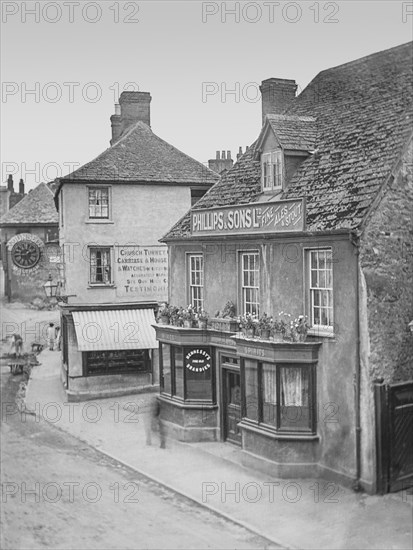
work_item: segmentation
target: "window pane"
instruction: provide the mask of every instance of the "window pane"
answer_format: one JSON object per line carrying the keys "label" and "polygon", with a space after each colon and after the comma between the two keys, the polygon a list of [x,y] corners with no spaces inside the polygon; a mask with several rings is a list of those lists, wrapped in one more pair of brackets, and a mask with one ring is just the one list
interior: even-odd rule
{"label": "window pane", "polygon": [[258,384],[257,363],[258,362],[246,359],[244,364],[245,374],[245,391],[246,417],[251,420],[258,421]]}
{"label": "window pane", "polygon": [[275,364],[263,363],[262,368],[262,389],[263,411],[263,422],[272,425],[276,425],[276,402],[277,398],[276,393],[276,373]]}
{"label": "window pane", "polygon": [[175,391],[174,395],[182,398],[184,397],[183,392],[183,370],[184,366],[183,355],[183,349],[178,347],[173,348],[174,353],[174,357],[175,365],[174,363],[175,373]]}
{"label": "window pane", "polygon": [[305,430],[311,428],[310,401],[310,373],[309,368],[287,367],[280,367],[280,397],[281,401],[280,416],[280,426],[282,429],[295,430]]}
{"label": "window pane", "polygon": [[171,394],[171,346],[167,344],[161,344],[162,360],[162,371],[161,388],[164,393]]}
{"label": "window pane", "polygon": [[186,399],[203,399],[212,400],[212,381],[211,377],[212,371],[212,366],[206,370],[202,372],[195,372],[189,369],[186,369]]}

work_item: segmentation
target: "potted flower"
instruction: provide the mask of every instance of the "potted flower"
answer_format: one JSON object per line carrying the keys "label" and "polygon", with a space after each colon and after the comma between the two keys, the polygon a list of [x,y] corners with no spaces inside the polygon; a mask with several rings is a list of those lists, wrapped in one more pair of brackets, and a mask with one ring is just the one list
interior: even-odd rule
{"label": "potted flower", "polygon": [[202,308],[200,308],[196,314],[196,319],[198,322],[198,327],[201,329],[205,329],[207,328],[207,324],[209,317],[208,313]]}
{"label": "potted flower", "polygon": [[288,331],[289,326],[290,322],[289,317],[290,319],[291,315],[280,311],[278,319],[273,319],[271,326],[271,337],[276,341],[280,341],[284,340]]}
{"label": "potted flower", "polygon": [[210,320],[212,328],[221,332],[237,332],[239,327],[238,321],[236,317],[236,307],[233,301],[227,301],[223,309],[216,312],[214,318]]}
{"label": "potted flower", "polygon": [[161,306],[158,312],[157,319],[158,324],[168,325],[170,324],[171,312],[171,306],[169,306],[169,304],[165,302]]}
{"label": "potted flower", "polygon": [[175,306],[170,306],[170,323],[175,326],[182,326],[183,322],[182,317],[182,313],[183,309],[179,307]]}
{"label": "potted flower", "polygon": [[292,340],[296,342],[304,342],[306,339],[309,327],[308,320],[307,316],[301,315],[295,319],[291,323],[291,332]]}
{"label": "potted flower", "polygon": [[191,304],[187,308],[183,308],[181,313],[183,321],[183,326],[186,328],[191,328],[193,327],[193,323],[195,319],[195,311]]}
{"label": "potted flower", "polygon": [[272,316],[271,319],[265,312],[263,315],[259,317],[257,325],[258,325],[260,336],[263,339],[269,339],[272,325],[273,324],[273,320]]}
{"label": "potted flower", "polygon": [[257,317],[255,314],[247,313],[239,317],[239,324],[241,327],[245,336],[248,338],[253,338],[254,336],[258,321],[257,322]]}

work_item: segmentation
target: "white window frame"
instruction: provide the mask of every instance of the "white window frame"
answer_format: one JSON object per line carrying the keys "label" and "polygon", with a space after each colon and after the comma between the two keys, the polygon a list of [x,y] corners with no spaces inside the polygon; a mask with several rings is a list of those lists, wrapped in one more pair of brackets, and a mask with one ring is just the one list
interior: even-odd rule
{"label": "white window frame", "polygon": [[[240,293],[241,313],[243,314],[250,313],[259,316],[260,304],[260,258],[259,251],[255,250],[247,250],[239,253],[239,261],[238,276]],[[256,260],[257,269],[251,269],[249,264],[246,270],[244,260],[249,256],[254,256]],[[247,291],[255,291],[256,300],[247,300]],[[256,273],[256,281],[251,281],[250,277],[252,273]],[[255,308],[247,306],[247,304],[256,304]],[[245,280],[245,274],[247,277],[247,284],[244,284]]]}
{"label": "white window frame", "polygon": [[[89,250],[89,285],[94,287],[97,286],[105,287],[114,285],[113,274],[114,276],[113,267],[113,250],[111,246],[90,246],[88,250]],[[109,251],[109,279],[107,282],[103,281],[92,281],[92,251]]]}
{"label": "white window frame", "polygon": [[[326,247],[321,248],[310,248],[305,250],[306,258],[307,286],[307,293],[308,313],[310,329],[314,333],[320,335],[332,336],[334,331],[334,290],[333,267],[333,252],[332,248]],[[322,321],[322,310],[326,312],[327,324],[315,323],[316,316],[315,311],[316,307],[319,311],[318,319]],[[320,263],[321,255],[324,255],[324,266],[320,268]],[[316,293],[319,295],[318,304],[315,306],[315,299]],[[313,257],[316,257],[315,267],[313,267]]]}
{"label": "white window frame", "polygon": [[[188,298],[189,302],[194,308],[203,309],[204,305],[204,257],[202,253],[187,253],[187,264]],[[199,282],[196,282],[196,274],[200,274]]]}
{"label": "white window frame", "polygon": [[282,190],[284,179],[284,156],[283,152],[280,148],[279,150],[263,153],[261,156],[261,175],[262,191],[267,191]]}
{"label": "white window frame", "polygon": [[[91,186],[87,186],[87,216],[89,221],[95,222],[99,222],[101,221],[106,222],[111,220],[111,189],[109,186],[99,185],[95,185]],[[91,191],[107,191],[107,216],[91,216],[90,195]]]}

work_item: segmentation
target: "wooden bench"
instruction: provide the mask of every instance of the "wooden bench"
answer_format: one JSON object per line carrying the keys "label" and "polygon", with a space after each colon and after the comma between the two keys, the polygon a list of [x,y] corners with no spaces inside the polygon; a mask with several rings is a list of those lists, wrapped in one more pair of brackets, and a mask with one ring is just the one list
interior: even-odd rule
{"label": "wooden bench", "polygon": [[25,363],[18,362],[20,363],[9,363],[8,365],[12,374],[15,375],[24,373],[23,372],[23,368],[24,370]]}

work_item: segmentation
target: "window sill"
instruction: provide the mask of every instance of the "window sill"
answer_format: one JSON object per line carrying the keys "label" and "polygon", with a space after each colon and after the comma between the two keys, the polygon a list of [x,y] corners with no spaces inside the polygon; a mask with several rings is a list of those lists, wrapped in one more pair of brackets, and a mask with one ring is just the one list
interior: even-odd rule
{"label": "window sill", "polygon": [[89,289],[93,289],[97,288],[100,289],[105,288],[116,289],[117,287],[113,284],[102,284],[96,283],[98,284],[93,284],[89,283],[87,288]]}
{"label": "window sill", "polygon": [[336,335],[334,333],[333,329],[321,328],[314,327],[310,329],[309,328],[307,335],[310,336],[321,337],[332,338],[336,339]]}
{"label": "window sill", "polygon": [[243,420],[237,425],[242,429],[259,434],[274,440],[285,440],[308,441],[319,441],[319,436],[311,432],[287,432],[276,431],[265,425],[251,422],[247,420]]}
{"label": "window sill", "polygon": [[112,220],[104,219],[100,219],[96,218],[98,219],[89,219],[84,222],[87,224],[114,224],[114,221]]}
{"label": "window sill", "polygon": [[160,401],[164,401],[170,403],[179,408],[192,409],[214,409],[218,408],[218,405],[210,400],[184,400],[176,396],[172,396],[169,394],[161,392],[159,396]]}

